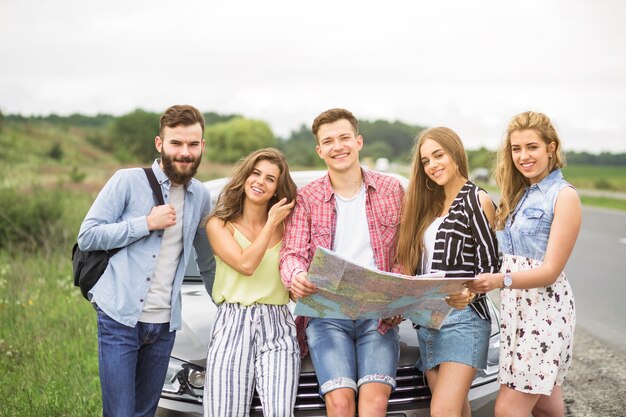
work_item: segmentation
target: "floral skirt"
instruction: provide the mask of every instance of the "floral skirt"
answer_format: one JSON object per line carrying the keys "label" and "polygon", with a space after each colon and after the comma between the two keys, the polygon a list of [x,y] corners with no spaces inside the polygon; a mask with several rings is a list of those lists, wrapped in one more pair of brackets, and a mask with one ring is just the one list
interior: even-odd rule
{"label": "floral skirt", "polygon": [[[562,384],[572,362],[573,339],[575,324],[575,312],[573,292],[565,275],[561,273],[555,283],[549,286],[525,290],[515,289],[502,289],[501,294],[501,327],[499,365],[500,363],[500,383],[518,391],[534,394],[550,395],[554,386]],[[505,254],[500,272],[514,272],[532,269],[541,266],[542,262],[529,258]]]}

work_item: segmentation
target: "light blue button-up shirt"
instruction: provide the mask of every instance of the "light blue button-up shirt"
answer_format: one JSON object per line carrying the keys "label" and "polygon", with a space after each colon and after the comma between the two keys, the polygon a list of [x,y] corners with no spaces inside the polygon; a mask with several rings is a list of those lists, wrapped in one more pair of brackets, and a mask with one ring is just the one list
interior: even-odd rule
{"label": "light blue button-up shirt", "polygon": [[[155,269],[161,246],[163,231],[148,231],[147,216],[157,203],[144,171],[140,168],[118,170],[102,189],[82,223],[78,237],[78,245],[82,251],[120,249],[109,261],[108,267],[90,292],[91,301],[96,303],[107,315],[122,324],[134,327],[139,320]],[[198,267],[205,283],[213,279],[215,260],[202,221],[209,214],[211,207],[209,192],[199,181],[192,179],[185,190],[183,220],[183,248],[173,280],[171,299],[171,311],[170,330],[179,330],[181,326],[181,288],[186,266],[192,252],[192,244],[196,250]],[[160,168],[159,160],[155,160],[152,168],[161,187],[165,203],[169,201],[170,181]]]}
{"label": "light blue button-up shirt", "polygon": [[554,208],[559,192],[566,187],[573,187],[564,178],[560,169],[553,171],[538,183],[528,187],[517,205],[507,219],[504,229],[496,231],[499,246],[502,253],[523,256],[542,261],[545,255],[554,215]]}

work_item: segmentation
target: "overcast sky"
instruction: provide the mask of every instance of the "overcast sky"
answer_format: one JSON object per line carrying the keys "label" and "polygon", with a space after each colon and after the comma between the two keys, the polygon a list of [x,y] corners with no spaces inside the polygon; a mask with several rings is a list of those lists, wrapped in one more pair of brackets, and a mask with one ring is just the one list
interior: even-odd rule
{"label": "overcast sky", "polygon": [[428,126],[445,125],[457,131],[469,149],[480,147],[497,148],[508,120],[515,114],[529,109],[546,112],[557,125],[566,150],[626,152],[626,2],[622,0],[526,0],[420,1],[318,0],[314,1],[114,0],[0,0],[0,109],[3,113],[40,114],[100,113],[123,114],[139,108],[159,113],[172,104],[191,103],[203,111],[238,114],[267,121],[277,135],[284,137],[330,107],[348,107],[359,119],[387,119]]}

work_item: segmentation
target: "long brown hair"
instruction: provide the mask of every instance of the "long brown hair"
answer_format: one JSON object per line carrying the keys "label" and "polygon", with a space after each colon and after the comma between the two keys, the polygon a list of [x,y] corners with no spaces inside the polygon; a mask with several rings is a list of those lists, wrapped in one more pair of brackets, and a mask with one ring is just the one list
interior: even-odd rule
{"label": "long brown hair", "polygon": [[232,176],[231,176],[220,195],[212,215],[224,221],[230,221],[240,216],[243,212],[243,206],[245,198],[245,183],[259,161],[266,160],[278,167],[280,172],[277,182],[277,187],[276,194],[268,201],[267,211],[277,202],[283,198],[287,198],[287,203],[296,198],[297,189],[296,185],[290,175],[288,166],[284,156],[278,149],[272,148],[265,148],[255,151],[246,157],[241,159],[235,164]]}
{"label": "long brown hair", "polygon": [[421,146],[426,140],[431,139],[438,143],[451,158],[457,166],[459,175],[468,179],[468,159],[462,143],[458,135],[451,129],[444,127],[436,127],[425,130],[416,138],[413,153],[410,181],[405,197],[401,226],[399,236],[397,254],[397,260],[403,267],[404,274],[413,275],[421,271],[421,263],[424,250],[423,236],[426,229],[434,219],[440,215],[443,209],[445,200],[445,193],[443,188],[430,180],[425,171],[421,158]]}
{"label": "long brown hair", "polygon": [[516,207],[529,184],[529,180],[516,168],[513,161],[510,138],[513,132],[530,129],[535,131],[547,145],[553,142],[555,147],[552,158],[550,158],[549,167],[549,173],[566,165],[559,137],[549,117],[541,112],[526,111],[513,117],[507,127],[505,138],[498,153],[495,171],[495,180],[501,191],[501,197],[495,215],[495,229],[500,230],[504,228],[506,221],[512,210]]}

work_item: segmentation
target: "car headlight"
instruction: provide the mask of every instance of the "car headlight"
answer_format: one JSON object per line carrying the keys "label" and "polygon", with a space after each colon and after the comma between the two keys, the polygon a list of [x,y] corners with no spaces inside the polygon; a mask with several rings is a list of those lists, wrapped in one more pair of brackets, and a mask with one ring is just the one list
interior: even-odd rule
{"label": "car headlight", "polygon": [[162,397],[197,402],[202,402],[203,391],[205,378],[205,368],[173,358],[170,358],[170,360],[162,392]]}

